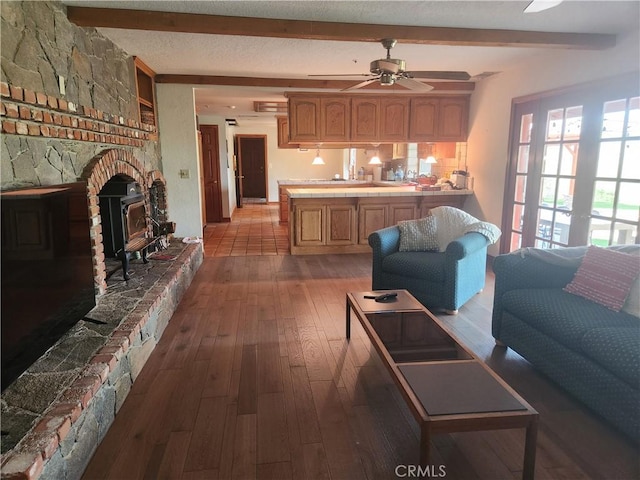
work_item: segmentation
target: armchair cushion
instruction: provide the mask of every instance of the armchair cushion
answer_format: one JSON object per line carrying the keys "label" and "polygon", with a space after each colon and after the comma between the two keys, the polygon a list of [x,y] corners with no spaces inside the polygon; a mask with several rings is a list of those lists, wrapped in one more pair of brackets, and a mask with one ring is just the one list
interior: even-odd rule
{"label": "armchair cushion", "polygon": [[439,250],[437,231],[437,222],[435,217],[429,216],[415,220],[398,221],[398,226],[400,230],[400,239],[399,252],[420,251],[435,251]]}
{"label": "armchair cushion", "polygon": [[424,279],[429,279],[429,281],[440,283],[444,282],[444,276],[445,254],[437,252],[398,252],[385,257],[382,261],[382,267],[385,272],[405,277]]}

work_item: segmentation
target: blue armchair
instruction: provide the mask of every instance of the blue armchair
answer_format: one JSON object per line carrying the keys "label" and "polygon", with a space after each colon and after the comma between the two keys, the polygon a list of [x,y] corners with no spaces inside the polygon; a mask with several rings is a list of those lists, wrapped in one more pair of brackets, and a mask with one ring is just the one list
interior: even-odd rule
{"label": "blue armchair", "polygon": [[369,234],[368,241],[373,251],[372,274],[372,290],[406,289],[425,306],[434,310],[444,310],[450,314],[456,314],[459,308],[473,296],[482,290],[485,284],[487,245],[491,242],[483,235],[476,232],[466,233],[448,244],[445,251],[399,252],[400,232],[399,226],[391,226]]}

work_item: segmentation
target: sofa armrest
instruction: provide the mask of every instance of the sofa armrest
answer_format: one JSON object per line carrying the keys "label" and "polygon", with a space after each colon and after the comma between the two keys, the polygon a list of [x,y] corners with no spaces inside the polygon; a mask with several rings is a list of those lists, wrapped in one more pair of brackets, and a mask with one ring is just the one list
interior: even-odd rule
{"label": "sofa armrest", "polygon": [[449,244],[446,248],[445,252],[447,256],[456,260],[459,260],[469,255],[487,247],[488,241],[486,237],[479,233],[475,232],[470,232],[449,243]]}
{"label": "sofa armrest", "polygon": [[398,226],[391,226],[371,233],[368,237],[368,242],[372,249],[372,290],[382,289],[382,262],[385,257],[399,250],[400,232]]}
{"label": "sofa armrest", "polygon": [[493,270],[495,274],[495,284],[492,317],[492,335],[500,341],[500,334],[503,310],[502,297],[508,291],[521,289],[550,288],[562,288],[572,280],[577,267],[569,267],[565,265],[557,265],[543,261],[538,258],[528,255],[522,255],[518,251],[508,254],[498,255],[493,261]]}
{"label": "sofa armrest", "polygon": [[368,242],[373,250],[373,255],[382,258],[398,251],[399,250],[400,234],[400,229],[396,226],[391,226],[371,233],[368,238]]}

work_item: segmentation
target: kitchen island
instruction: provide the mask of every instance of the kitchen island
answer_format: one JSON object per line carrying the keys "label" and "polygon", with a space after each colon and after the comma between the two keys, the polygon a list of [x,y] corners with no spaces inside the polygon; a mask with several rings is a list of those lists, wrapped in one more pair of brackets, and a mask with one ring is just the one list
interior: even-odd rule
{"label": "kitchen island", "polygon": [[280,224],[284,224],[288,223],[289,215],[288,204],[289,198],[287,192],[289,188],[347,188],[369,186],[373,183],[362,180],[349,180],[341,179],[296,179],[278,180],[279,206],[279,218]]}
{"label": "kitchen island", "polygon": [[447,205],[462,208],[467,197],[474,192],[469,190],[418,191],[412,186],[388,186],[384,185],[341,188],[288,188],[290,250],[292,254],[354,253],[369,252],[368,235],[374,231],[396,224],[402,220],[416,219],[427,215],[431,208]]}

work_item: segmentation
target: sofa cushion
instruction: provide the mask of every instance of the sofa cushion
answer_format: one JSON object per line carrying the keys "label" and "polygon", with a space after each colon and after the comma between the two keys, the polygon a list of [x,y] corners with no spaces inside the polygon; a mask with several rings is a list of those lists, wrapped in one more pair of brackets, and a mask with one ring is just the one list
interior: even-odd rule
{"label": "sofa cushion", "polygon": [[398,226],[400,233],[399,251],[439,251],[436,223],[436,217],[428,216],[423,218],[415,220],[407,220],[398,222]]}
{"label": "sofa cushion", "polygon": [[572,281],[565,287],[565,291],[580,296],[609,308],[617,312],[622,308],[634,282],[640,273],[640,257],[625,253],[594,246],[589,246],[583,259]]}
{"label": "sofa cushion", "polygon": [[385,257],[382,261],[382,270],[385,272],[408,277],[429,279],[430,282],[444,282],[444,272],[445,254],[437,252],[397,252]]}
{"label": "sofa cushion", "polygon": [[578,296],[568,293],[561,289],[532,289],[509,290],[502,297],[503,308],[529,325],[575,351],[582,351],[582,339],[587,332],[595,328],[607,327],[638,328],[638,319],[623,312],[616,312]]}
{"label": "sofa cushion", "polygon": [[607,370],[637,390],[640,386],[640,322],[636,328],[619,327],[615,328],[594,328],[586,332],[581,341],[581,350],[584,355],[590,358]]}

